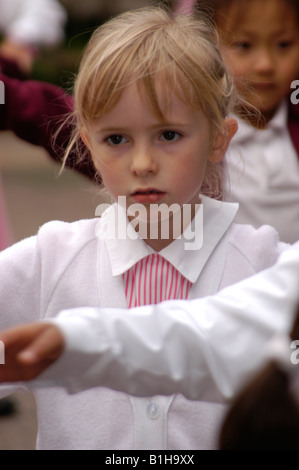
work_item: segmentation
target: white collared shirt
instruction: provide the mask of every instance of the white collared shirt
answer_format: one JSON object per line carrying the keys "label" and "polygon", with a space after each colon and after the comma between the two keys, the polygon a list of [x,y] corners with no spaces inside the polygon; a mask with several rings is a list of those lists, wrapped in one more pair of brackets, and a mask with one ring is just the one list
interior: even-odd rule
{"label": "white collared shirt", "polygon": [[281,240],[292,244],[299,239],[299,162],[297,154],[290,137],[287,127],[287,103],[284,102],[268,125],[266,129],[262,130],[255,129],[242,120],[238,119],[239,129],[232,142],[226,157],[227,169],[226,192],[226,200],[239,202],[239,210],[235,221],[242,224],[247,223],[257,228],[265,224],[273,226],[278,232]]}
{"label": "white collared shirt", "polygon": [[[199,243],[194,242],[194,248],[198,247],[198,249],[192,249],[192,240],[186,240],[189,225],[185,230],[183,235],[161,250],[159,254],[175,267],[185,278],[192,283],[196,282],[207,261],[215,249],[219,241],[232,223],[238,210],[238,203],[232,203],[220,202],[201,195],[202,207],[202,211],[198,210],[191,224],[192,226],[191,232],[199,237]],[[101,227],[101,233],[99,236],[106,239],[106,244],[113,276],[117,276],[122,274],[131,268],[142,259],[155,251],[138,236],[132,237],[130,228],[120,237],[117,236],[118,232],[114,230],[116,211],[122,210],[119,205],[114,204],[102,214]]]}

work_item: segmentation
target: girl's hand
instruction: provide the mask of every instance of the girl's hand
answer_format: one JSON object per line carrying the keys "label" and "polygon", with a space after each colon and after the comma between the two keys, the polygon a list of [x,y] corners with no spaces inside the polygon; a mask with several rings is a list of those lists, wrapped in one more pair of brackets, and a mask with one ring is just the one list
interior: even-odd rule
{"label": "girl's hand", "polygon": [[50,323],[31,323],[6,330],[0,333],[0,340],[4,349],[5,363],[0,365],[0,382],[11,382],[31,380],[35,378],[60,357],[64,349],[64,337],[58,328],[54,325]]}

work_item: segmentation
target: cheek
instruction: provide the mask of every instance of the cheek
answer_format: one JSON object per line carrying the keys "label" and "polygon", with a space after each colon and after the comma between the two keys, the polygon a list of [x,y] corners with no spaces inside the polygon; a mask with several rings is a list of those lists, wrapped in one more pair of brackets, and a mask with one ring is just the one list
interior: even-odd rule
{"label": "cheek", "polygon": [[246,62],[245,62],[239,61],[241,62],[235,62],[232,72],[236,85],[242,87],[246,87],[248,83],[248,81],[250,81],[251,72],[251,68],[248,66]]}
{"label": "cheek", "polygon": [[118,177],[121,173],[113,164],[103,161],[98,158],[93,158],[93,162],[96,169],[99,174],[100,175],[104,185],[112,196],[116,195],[115,194],[114,188],[119,187],[123,178]]}
{"label": "cheek", "polygon": [[103,167],[101,172],[100,170],[100,172],[103,182],[106,188],[112,193],[114,193],[114,188],[121,188],[121,186],[123,179],[123,178],[118,177],[119,173],[115,171],[111,171],[111,168],[107,169],[107,167]]}
{"label": "cheek", "polygon": [[232,52],[226,50],[222,55],[223,55],[224,62],[225,62],[231,74],[236,78],[247,76],[250,68],[248,62],[248,61],[243,58],[241,58]]}
{"label": "cheek", "polygon": [[[198,154],[195,157],[190,159],[186,159],[180,167],[174,184],[177,182],[178,187],[182,187],[182,191],[189,191],[193,192],[195,188],[201,187],[202,182],[205,176],[207,164],[207,156],[204,158],[200,158]],[[189,184],[185,184],[186,181]]]}
{"label": "cheek", "polygon": [[291,62],[281,63],[278,69],[278,73],[280,74],[280,80],[281,84],[288,88],[290,87],[292,81],[296,79],[298,79],[299,71],[299,66],[297,65],[299,62],[299,58],[298,56],[297,62]]}

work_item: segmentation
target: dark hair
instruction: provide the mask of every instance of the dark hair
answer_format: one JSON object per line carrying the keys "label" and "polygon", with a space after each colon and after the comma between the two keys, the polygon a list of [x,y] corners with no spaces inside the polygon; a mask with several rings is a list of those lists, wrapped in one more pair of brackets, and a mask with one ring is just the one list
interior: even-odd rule
{"label": "dark hair", "polygon": [[[195,4],[195,8],[197,11],[204,12],[208,13],[210,17],[216,22],[217,18],[217,14],[221,11],[221,13],[227,12],[232,5],[238,5],[241,13],[245,8],[249,6],[249,5],[252,0],[197,0]],[[297,13],[298,19],[299,21],[299,0],[283,0],[291,5]]]}
{"label": "dark hair", "polygon": [[[219,450],[299,450],[299,405],[293,394],[290,386],[291,376],[285,369],[272,359],[241,391],[234,399],[224,420],[219,437]],[[290,335],[292,340],[299,339],[299,309]]]}

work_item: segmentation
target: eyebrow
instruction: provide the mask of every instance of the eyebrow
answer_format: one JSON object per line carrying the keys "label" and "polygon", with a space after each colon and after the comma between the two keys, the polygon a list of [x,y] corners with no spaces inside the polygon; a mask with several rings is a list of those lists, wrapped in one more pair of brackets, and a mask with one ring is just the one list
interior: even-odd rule
{"label": "eyebrow", "polygon": [[[179,122],[161,121],[161,123],[150,126],[149,125],[149,129],[158,129],[162,127],[171,127],[173,128],[180,127],[180,128],[189,126],[193,123],[181,122]],[[116,125],[103,128],[99,128],[95,130],[97,131],[95,132],[100,133],[126,132],[131,128],[122,125],[118,126],[116,123]]]}
{"label": "eyebrow", "polygon": [[[256,36],[256,32],[253,32],[249,30],[243,29],[238,30],[238,28],[233,34],[234,37],[247,36],[245,37],[250,39],[255,37]],[[293,35],[297,33],[298,35],[297,31],[291,31],[291,32],[287,29],[279,29],[281,30],[274,31],[271,35],[272,39],[273,38],[285,35]]]}

